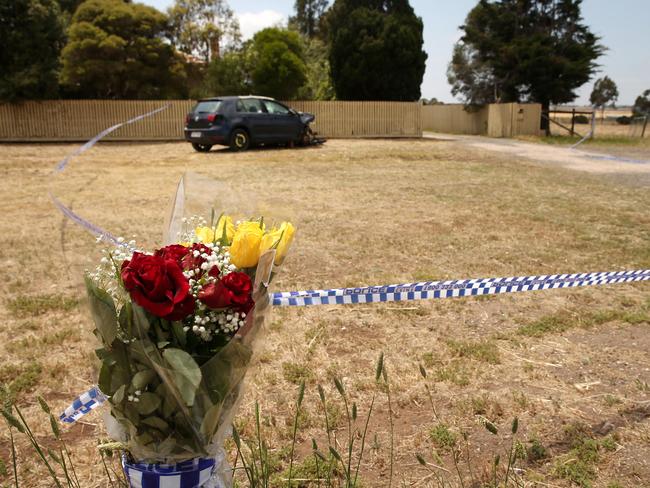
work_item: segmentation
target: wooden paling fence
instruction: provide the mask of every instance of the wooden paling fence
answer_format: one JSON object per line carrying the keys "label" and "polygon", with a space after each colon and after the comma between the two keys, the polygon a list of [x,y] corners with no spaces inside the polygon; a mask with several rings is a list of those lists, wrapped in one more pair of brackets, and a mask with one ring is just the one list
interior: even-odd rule
{"label": "wooden paling fence", "polygon": [[[32,101],[15,104],[0,104],[0,141],[76,141],[87,140],[106,128],[167,105],[167,109],[153,116],[120,128],[106,137],[110,140],[178,140],[183,138],[184,119],[195,102],[188,100],[53,100],[40,102]],[[336,101],[297,101],[287,103],[297,110],[314,113],[317,121],[311,126],[323,137],[420,137],[422,132],[421,105],[417,102],[358,102]]]}
{"label": "wooden paling fence", "polygon": [[468,110],[461,104],[429,105],[422,107],[423,130],[453,134],[486,135],[492,137],[513,137],[519,135],[540,135],[541,104],[531,104],[504,103],[506,104],[492,104],[481,107],[475,110]]}

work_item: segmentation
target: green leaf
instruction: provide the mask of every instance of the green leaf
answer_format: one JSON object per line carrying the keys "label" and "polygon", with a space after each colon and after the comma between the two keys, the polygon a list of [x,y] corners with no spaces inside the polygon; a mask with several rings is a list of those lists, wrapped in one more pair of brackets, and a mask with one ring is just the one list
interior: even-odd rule
{"label": "green leaf", "polygon": [[124,399],[124,397],[126,390],[126,385],[124,384],[118,388],[112,396],[112,402],[113,404],[117,404],[121,403]]}
{"label": "green leaf", "polygon": [[181,346],[185,348],[187,340],[186,336],[186,332],[184,331],[182,322],[176,321],[172,323],[172,331],[176,339]]}
{"label": "green leaf", "polygon": [[151,416],[152,417],[147,417],[141,420],[142,424],[144,424],[155,428],[163,432],[167,432],[169,428],[169,424],[159,417]]}
{"label": "green leaf", "polygon": [[198,365],[188,353],[182,350],[173,348],[168,348],[163,351],[163,356],[172,369],[172,375],[175,381],[175,385],[187,406],[193,406],[196,393],[202,379],[201,371]]}
{"label": "green leaf", "polygon": [[112,344],[117,335],[117,315],[115,305],[111,296],[107,293],[96,286],[87,275],[85,281],[88,294],[91,313],[97,329],[101,335],[106,345]]}
{"label": "green leaf", "polygon": [[152,413],[160,406],[161,402],[161,398],[157,395],[153,393],[149,392],[144,392],[138,397],[139,401],[134,403],[137,411],[142,415],[148,415]]}
{"label": "green leaf", "polygon": [[133,313],[134,330],[133,332],[134,336],[141,337],[145,337],[150,328],[150,323],[145,310],[141,307],[135,304],[132,305]]}
{"label": "green leaf", "polygon": [[218,422],[221,416],[222,404],[216,404],[209,408],[205,415],[202,423],[200,429],[200,431],[206,438],[211,439],[216,431],[218,427]]}
{"label": "green leaf", "polygon": [[152,382],[153,379],[156,378],[156,373],[150,369],[140,371],[134,375],[131,383],[136,390],[141,390],[145,388],[145,386]]}
{"label": "green leaf", "polygon": [[157,343],[157,347],[160,349],[162,349],[171,343],[168,341],[161,341]]}

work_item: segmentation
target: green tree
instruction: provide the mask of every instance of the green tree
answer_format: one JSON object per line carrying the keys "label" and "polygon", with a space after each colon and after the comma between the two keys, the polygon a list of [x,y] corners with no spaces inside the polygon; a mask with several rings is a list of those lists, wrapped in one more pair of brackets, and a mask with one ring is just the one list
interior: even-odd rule
{"label": "green tree", "polygon": [[646,116],[650,116],[650,89],[643,91],[643,93],[637,97],[633,106],[633,116],[638,117]]}
{"label": "green tree", "polygon": [[[486,87],[492,87],[494,94],[491,100],[504,102],[525,101],[539,102],[546,114],[551,104],[568,103],[576,98],[575,90],[590,80],[597,67],[596,61],[605,49],[599,42],[599,37],[593,34],[583,22],[581,15],[581,0],[480,0],[468,15],[462,29],[464,33],[459,42],[462,49],[471,53],[471,59],[482,73],[474,77],[456,72],[453,61],[450,69],[460,84],[451,86],[468,102],[486,99],[479,93],[489,93]],[[548,122],[543,118],[542,125],[548,132]]]}
{"label": "green tree", "polygon": [[252,85],[256,93],[269,96],[283,100],[293,99],[307,79],[303,43],[299,34],[294,31],[276,28],[265,28],[254,35],[251,46],[251,73]]}
{"label": "green tree", "polygon": [[58,86],[59,54],[64,42],[64,26],[59,4],[53,0],[13,0],[0,2],[0,66],[0,99],[10,101],[22,99],[41,99],[58,97]]}
{"label": "green tree", "polygon": [[237,19],[225,0],[175,0],[174,4],[168,11],[170,22],[170,37],[172,42],[178,50],[188,55],[196,56],[206,62],[219,58],[221,54],[237,48],[241,42],[241,37],[238,20]]}
{"label": "green tree", "polygon": [[336,0],[327,15],[330,49],[331,77],[337,98],[345,100],[418,100],[421,94],[420,87],[425,69],[427,55],[423,50],[423,22],[415,13],[407,0]]}
{"label": "green tree", "polygon": [[247,59],[249,55],[248,50],[242,49],[243,50],[229,52],[214,60],[208,66],[205,78],[204,89],[205,94],[210,96],[231,95],[243,95],[251,93],[250,78],[250,63]]}
{"label": "green tree", "polygon": [[452,87],[451,91],[454,96],[460,96],[468,107],[475,108],[498,101],[497,85],[493,71],[490,66],[479,58],[477,51],[470,46],[462,43],[457,43],[453,49],[452,59],[447,70],[447,78]]}
{"label": "green tree", "polygon": [[307,39],[305,43],[306,75],[306,81],[297,94],[297,98],[303,100],[331,100],[335,98],[334,90],[331,82],[329,62],[329,53],[327,45],[322,41],[317,38]]}
{"label": "green tree", "polygon": [[607,76],[603,78],[596,80],[590,98],[590,104],[596,108],[601,108],[601,119],[604,119],[604,110],[606,105],[610,104],[613,106],[619,95],[617,87],[614,81]]}
{"label": "green tree", "polygon": [[328,7],[328,0],[296,0],[294,5],[295,15],[289,18],[289,27],[293,28],[305,36],[310,39],[320,36],[323,30],[324,15]]}
{"label": "green tree", "polygon": [[139,99],[184,96],[184,67],[173,47],[161,39],[167,24],[167,17],[156,9],[137,3],[126,3],[120,0],[87,0],[75,11],[69,31],[69,40],[62,53],[63,68],[60,79],[62,84],[73,95],[88,98],[126,98]]}

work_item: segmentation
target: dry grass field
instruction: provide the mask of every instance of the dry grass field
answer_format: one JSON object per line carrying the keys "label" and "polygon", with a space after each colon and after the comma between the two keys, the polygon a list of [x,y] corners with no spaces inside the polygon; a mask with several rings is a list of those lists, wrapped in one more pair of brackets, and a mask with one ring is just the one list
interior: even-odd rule
{"label": "dry grass field", "polygon": [[[34,397],[40,393],[57,413],[96,380],[90,318],[83,299],[81,273],[99,254],[94,239],[63,219],[47,196],[50,188],[79,213],[107,229],[149,247],[158,244],[168,202],[182,173],[189,170],[224,181],[247,205],[254,198],[265,212],[292,218],[299,232],[292,254],[274,284],[276,291],[446,279],[650,268],[650,191],[612,176],[573,172],[434,140],[335,140],[317,148],[255,150],[235,155],[222,149],[199,155],[187,144],[101,144],[72,162],[64,176],[52,177],[53,165],[76,145],[1,145],[0,310],[2,316],[0,381],[26,414],[41,442],[54,447],[47,422]],[[296,477],[315,480],[312,437],[326,453],[327,439],[317,385],[324,386],[329,420],[344,452],[348,420],[332,379],[340,377],[359,414],[356,425],[361,430],[372,399],[376,395],[358,486],[379,487],[391,486],[484,486],[492,476],[494,455],[501,454],[500,470],[505,470],[513,417],[519,418],[516,476],[532,487],[590,486],[607,488],[650,486],[650,285],[644,283],[486,297],[401,303],[276,309],[271,319],[258,362],[249,372],[249,385],[237,423],[246,438],[254,436],[253,405],[260,401],[263,432],[271,447],[277,487],[286,475],[298,384],[304,379],[307,386],[299,421]],[[95,445],[104,434],[100,412],[65,430],[83,487],[107,486]],[[22,487],[52,486],[24,438],[17,436]],[[375,383],[375,360],[384,351],[393,412],[390,418],[386,388]],[[0,427],[0,458],[10,466],[9,429]],[[484,429],[484,418],[496,424],[498,436]],[[0,474],[0,486],[12,486],[12,477]],[[419,453],[430,466],[422,466],[415,457]],[[419,364],[427,370],[427,380],[422,379]],[[318,486],[317,482],[302,481],[300,486]]]}

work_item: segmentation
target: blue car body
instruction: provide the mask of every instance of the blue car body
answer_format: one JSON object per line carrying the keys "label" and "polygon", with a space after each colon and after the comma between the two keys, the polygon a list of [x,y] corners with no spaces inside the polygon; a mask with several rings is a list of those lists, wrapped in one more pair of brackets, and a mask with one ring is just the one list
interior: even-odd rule
{"label": "blue car body", "polygon": [[[199,100],[187,117],[184,132],[185,140],[191,143],[197,151],[207,151],[214,145],[230,146],[234,149],[244,149],[252,145],[282,143],[301,143],[309,127],[309,122],[313,121],[313,115],[299,113],[270,98],[253,96],[232,96],[230,97],[218,97]],[[245,147],[237,147],[233,138],[238,132],[241,137],[242,131],[248,136]]]}

